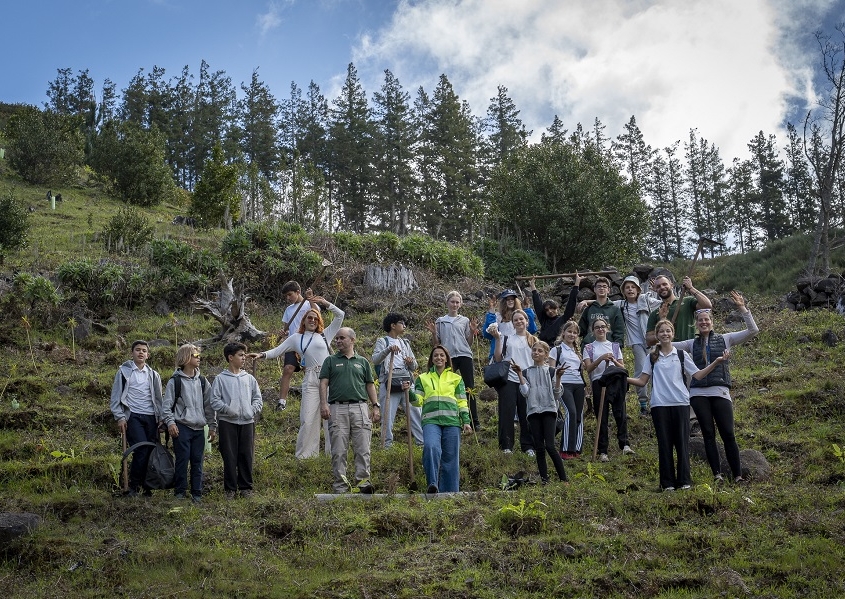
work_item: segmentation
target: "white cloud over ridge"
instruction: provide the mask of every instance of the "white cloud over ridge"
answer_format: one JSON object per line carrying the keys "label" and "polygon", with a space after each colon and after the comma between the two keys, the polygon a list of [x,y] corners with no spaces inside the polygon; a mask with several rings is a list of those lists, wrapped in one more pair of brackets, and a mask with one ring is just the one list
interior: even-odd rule
{"label": "white cloud over ridge", "polygon": [[521,117],[536,139],[557,114],[570,131],[580,122],[589,129],[596,117],[607,126],[606,134],[615,137],[633,114],[648,143],[657,148],[688,138],[691,127],[720,148],[724,162],[747,155],[746,143],[759,131],[777,134],[782,143],[783,121],[789,110],[788,101],[807,96],[815,56],[806,41],[819,26],[818,20],[835,4],[834,0],[576,0],[401,0],[388,26],[361,39],[352,57],[370,92],[381,84],[380,72],[388,67],[410,92],[420,85],[431,92],[440,73],[446,73],[460,97],[468,101],[476,115],[483,115],[499,84],[505,85],[521,113]]}

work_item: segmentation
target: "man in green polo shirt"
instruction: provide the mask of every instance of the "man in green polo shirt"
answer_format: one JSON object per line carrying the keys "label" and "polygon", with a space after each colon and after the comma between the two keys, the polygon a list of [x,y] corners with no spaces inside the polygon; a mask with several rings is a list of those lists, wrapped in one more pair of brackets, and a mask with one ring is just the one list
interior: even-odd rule
{"label": "man in green polo shirt", "polygon": [[[351,442],[353,453],[355,472],[354,482],[362,493],[373,493],[373,487],[370,481],[370,448],[373,422],[380,422],[380,405],[378,404],[371,366],[368,360],[355,352],[354,345],[356,337],[354,330],[344,326],[335,334],[334,341],[338,351],[323,361],[320,373],[320,406],[322,418],[330,420],[329,428],[331,440],[333,487],[334,493],[342,493],[350,490],[344,480],[347,470],[348,448]],[[373,415],[371,419],[367,403],[368,399],[373,408]]]}
{"label": "man in green polo shirt", "polygon": [[692,339],[696,335],[695,322],[695,311],[703,309],[712,309],[712,304],[709,298],[702,292],[694,288],[689,277],[684,277],[682,284],[688,295],[679,302],[671,282],[666,276],[658,276],[652,282],[652,287],[662,301],[661,305],[651,312],[647,323],[646,344],[650,347],[656,344],[657,340],[654,332],[657,322],[661,319],[667,319],[674,322],[675,334],[673,341],[682,341]]}

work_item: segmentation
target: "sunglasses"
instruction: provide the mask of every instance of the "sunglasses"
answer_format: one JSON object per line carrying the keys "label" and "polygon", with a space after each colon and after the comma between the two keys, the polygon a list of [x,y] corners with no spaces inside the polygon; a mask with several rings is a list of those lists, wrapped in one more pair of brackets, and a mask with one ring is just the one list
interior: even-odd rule
{"label": "sunglasses", "polygon": [[190,355],[194,358],[199,358],[202,356],[198,353],[194,353]]}

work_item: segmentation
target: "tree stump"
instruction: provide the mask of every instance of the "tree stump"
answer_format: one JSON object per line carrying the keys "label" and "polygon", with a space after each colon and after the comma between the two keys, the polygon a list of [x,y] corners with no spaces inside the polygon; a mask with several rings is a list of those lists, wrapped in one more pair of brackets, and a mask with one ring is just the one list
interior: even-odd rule
{"label": "tree stump", "polygon": [[365,287],[375,291],[388,292],[398,295],[405,294],[419,287],[414,276],[413,272],[410,268],[400,265],[387,265],[371,264],[366,267],[363,283]]}
{"label": "tree stump", "polygon": [[220,291],[212,292],[212,300],[197,298],[193,298],[192,305],[195,311],[211,316],[221,324],[220,332],[214,337],[210,339],[199,341],[201,345],[217,342],[244,342],[261,340],[266,336],[266,332],[260,331],[255,327],[246,313],[246,301],[250,298],[241,292],[236,295],[233,289],[233,279],[226,280],[222,275],[219,277]]}

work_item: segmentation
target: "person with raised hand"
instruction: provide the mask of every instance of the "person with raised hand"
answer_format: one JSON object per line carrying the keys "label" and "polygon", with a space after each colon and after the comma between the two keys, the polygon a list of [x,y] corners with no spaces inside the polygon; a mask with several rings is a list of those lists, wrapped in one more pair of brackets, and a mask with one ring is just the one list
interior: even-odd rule
{"label": "person with raised hand", "polygon": [[329,325],[325,326],[320,309],[310,308],[305,311],[299,325],[298,331],[286,339],[278,346],[265,352],[249,354],[248,358],[271,359],[293,352],[299,356],[299,365],[305,372],[303,380],[300,407],[300,426],[296,443],[295,456],[299,459],[305,459],[317,456],[319,452],[321,422],[324,430],[325,444],[325,454],[331,455],[331,445],[327,421],[321,420],[319,393],[319,373],[323,362],[331,353],[331,344],[335,335],[342,325],[345,314],[341,309],[329,302],[323,296],[314,296],[309,299],[310,304],[321,307],[331,312],[335,316]]}
{"label": "person with raised hand", "polygon": [[583,418],[585,401],[584,367],[579,346],[579,327],[577,321],[571,320],[564,325],[558,338],[559,344],[551,350],[548,364],[556,368],[566,365],[561,378],[561,403],[564,409],[564,425],[561,437],[560,456],[563,460],[576,458],[580,456],[583,444],[584,426]]}
{"label": "person with raised hand", "polygon": [[466,388],[471,419],[473,428],[477,429],[479,425],[476,396],[473,390],[475,385],[473,353],[471,343],[479,333],[477,317],[471,319],[458,313],[464,301],[459,291],[453,290],[448,293],[446,297],[447,315],[439,317],[435,322],[427,321],[426,327],[432,335],[432,346],[442,345],[448,352],[451,357],[452,368],[459,373]]}
{"label": "person with raised hand", "polygon": [[678,350],[689,352],[698,368],[703,369],[719,357],[723,357],[724,361],[703,379],[693,379],[690,390],[690,404],[701,428],[707,458],[716,482],[724,481],[715,434],[717,428],[724,445],[726,458],[735,482],[744,482],[739,450],[734,431],[734,412],[730,390],[732,383],[728,361],[732,347],[745,342],[757,335],[759,329],[742,295],[732,290],[729,295],[743,318],[747,329],[722,335],[713,331],[712,309],[698,309],[695,314],[698,333],[694,339],[672,343]]}

